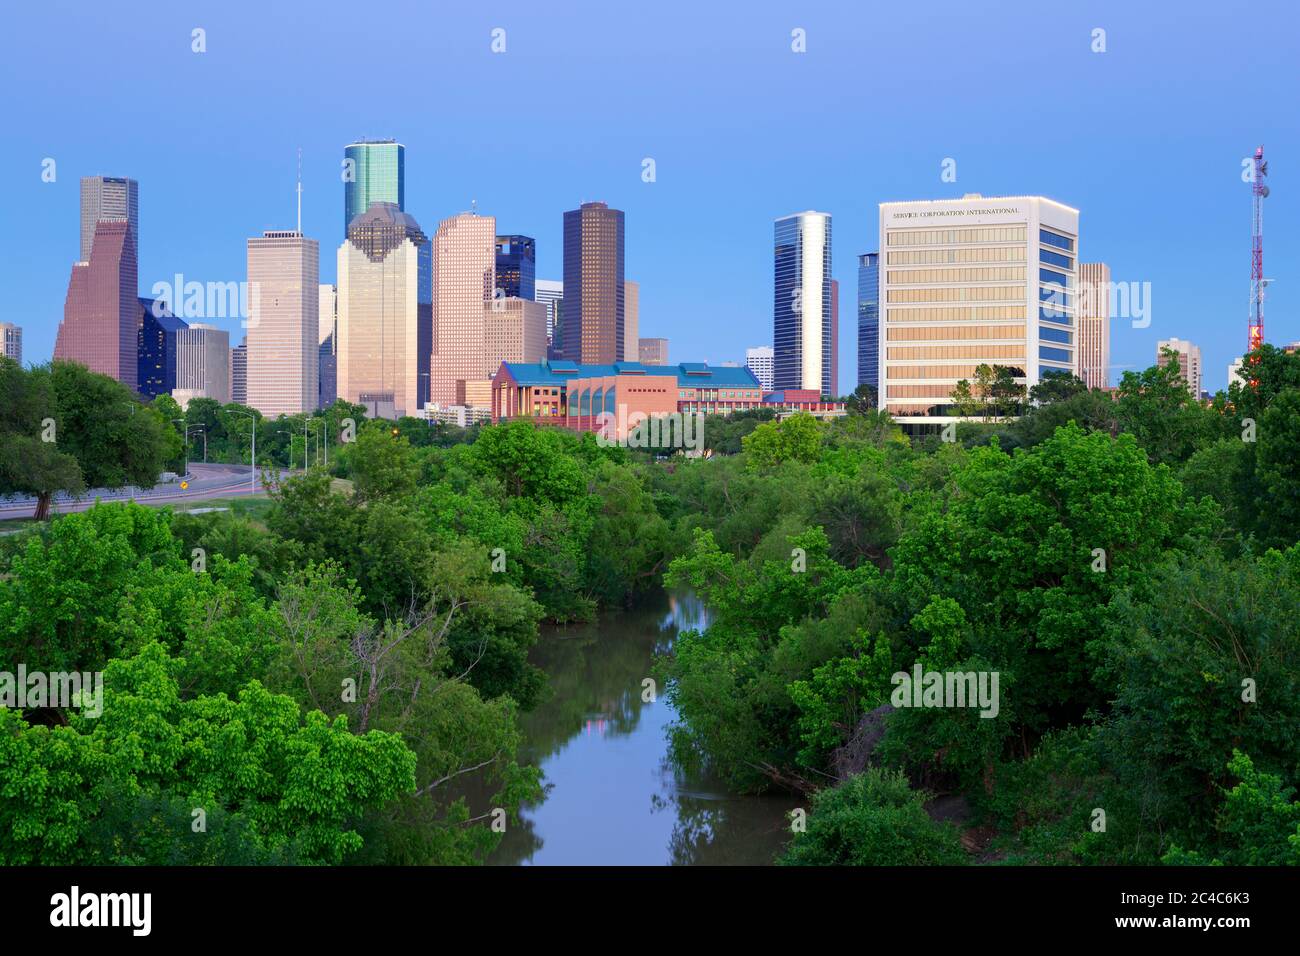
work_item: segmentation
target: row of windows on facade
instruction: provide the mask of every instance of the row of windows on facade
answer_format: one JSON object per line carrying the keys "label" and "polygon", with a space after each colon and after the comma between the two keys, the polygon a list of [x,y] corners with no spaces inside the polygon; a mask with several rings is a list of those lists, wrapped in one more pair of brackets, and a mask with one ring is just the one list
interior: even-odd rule
{"label": "row of windows on facade", "polygon": [[1025,362],[1025,349],[1023,343],[1019,345],[1011,344],[995,344],[962,346],[957,345],[900,347],[887,348],[887,357],[890,361],[933,359],[1012,359]]}
{"label": "row of windows on facade", "polygon": [[887,294],[887,303],[900,303],[949,302],[1015,300],[1024,298],[1025,290],[1023,286],[991,286],[983,287],[928,288],[912,289],[890,289]]}
{"label": "row of windows on facade", "polygon": [[956,229],[929,229],[890,231],[887,236],[887,246],[907,246],[991,242],[1024,242],[1026,235],[1026,226],[1010,226],[1008,227],[979,227]]}
{"label": "row of windows on facade", "polygon": [[[956,365],[908,365],[900,364],[886,366],[886,378],[908,380],[955,380],[974,376],[980,364],[994,364],[990,361]],[[1056,347],[1039,345],[1039,359],[1065,363],[1073,362],[1073,354],[1070,350]],[[1023,349],[1017,354],[1008,358],[1023,358]],[[1023,371],[1016,371],[1012,374],[1023,375]]]}
{"label": "row of windows on facade", "polygon": [[1024,319],[1026,311],[1023,304],[988,307],[929,307],[906,309],[887,309],[888,323],[931,321],[971,321],[978,322],[994,320]]}
{"label": "row of windows on facade", "polygon": [[926,341],[956,339],[1023,339],[1025,335],[1025,324],[1008,325],[901,327],[892,327],[887,330],[887,340],[892,341]]}
{"label": "row of windows on facade", "polygon": [[948,249],[921,249],[901,251],[892,251],[887,253],[887,264],[893,266],[996,262],[1023,262],[1026,258],[1024,245],[1015,246],[985,247],[968,247]]}
{"label": "row of windows on facade", "polygon": [[893,269],[887,270],[887,280],[891,285],[952,282],[1023,281],[1026,275],[1024,266],[1003,266],[1001,267],[978,267],[943,269],[913,269],[903,270]]}
{"label": "row of windows on facade", "polygon": [[[928,399],[928,404],[890,403],[886,405],[887,410],[894,414],[925,415],[956,415],[967,414],[949,404],[955,381],[918,385],[887,385],[886,390],[886,399]],[[1062,375],[1069,374],[1070,370],[1066,369],[1044,370],[1044,378],[1050,371]]]}
{"label": "row of windows on facade", "polygon": [[[903,246],[992,242],[1023,242],[1026,238],[1027,230],[1025,226],[994,226],[953,229],[890,230],[886,244]],[[1074,240],[1067,236],[1040,227],[1039,234],[1040,245],[1049,245],[1072,252],[1074,248]]]}

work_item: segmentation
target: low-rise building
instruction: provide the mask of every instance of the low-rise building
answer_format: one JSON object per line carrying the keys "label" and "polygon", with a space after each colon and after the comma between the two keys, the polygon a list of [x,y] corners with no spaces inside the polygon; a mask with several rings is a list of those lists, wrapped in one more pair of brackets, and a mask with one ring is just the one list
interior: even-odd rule
{"label": "low-rise building", "polygon": [[583,364],[558,360],[531,364],[503,362],[492,382],[492,421],[528,417],[580,431],[598,432],[604,421],[615,423],[620,439],[629,422],[677,413],[707,415],[774,407],[779,411],[809,411],[826,417],[844,413],[844,404],[824,401],[818,393],[795,390],[765,394],[753,372],[747,367],[714,367],[702,362],[655,366],[634,362]]}

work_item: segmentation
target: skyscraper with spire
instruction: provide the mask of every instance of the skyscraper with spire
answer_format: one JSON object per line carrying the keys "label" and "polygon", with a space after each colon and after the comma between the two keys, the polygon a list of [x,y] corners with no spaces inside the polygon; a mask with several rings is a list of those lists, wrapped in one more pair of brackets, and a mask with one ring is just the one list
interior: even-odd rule
{"label": "skyscraper with spire", "polygon": [[304,237],[300,231],[268,231],[247,241],[247,266],[249,310],[246,335],[247,387],[246,404],[268,417],[310,412],[318,406],[319,332],[319,247],[317,241]]}

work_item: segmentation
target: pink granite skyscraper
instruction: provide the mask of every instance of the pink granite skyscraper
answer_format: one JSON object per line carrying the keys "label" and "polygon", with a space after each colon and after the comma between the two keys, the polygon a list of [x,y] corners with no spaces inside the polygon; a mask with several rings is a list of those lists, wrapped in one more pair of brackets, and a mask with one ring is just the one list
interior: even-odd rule
{"label": "pink granite skyscraper", "polygon": [[95,225],[89,261],[74,263],[67,291],[63,320],[58,330],[54,352],[54,359],[77,362],[94,371],[113,377],[135,391],[137,387],[137,323],[140,308],[137,296],[138,274],[136,239],[129,220],[102,220]]}

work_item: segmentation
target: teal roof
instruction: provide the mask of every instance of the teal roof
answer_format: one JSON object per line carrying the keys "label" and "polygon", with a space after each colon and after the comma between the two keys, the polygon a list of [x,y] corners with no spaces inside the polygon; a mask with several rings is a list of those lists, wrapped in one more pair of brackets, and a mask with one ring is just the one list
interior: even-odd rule
{"label": "teal roof", "polygon": [[680,387],[700,388],[715,387],[759,388],[759,382],[750,370],[743,366],[710,367],[707,363],[682,363],[675,365],[646,365],[639,362],[618,362],[610,364],[583,364],[562,360],[537,363],[503,363],[502,368],[507,370],[517,385],[538,386],[562,385],[570,379],[614,376],[655,375],[676,375]]}

